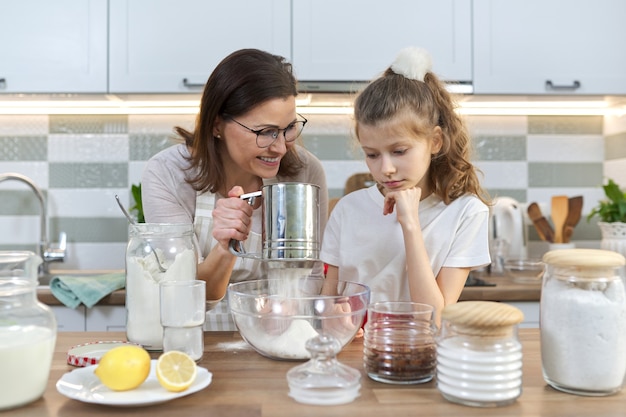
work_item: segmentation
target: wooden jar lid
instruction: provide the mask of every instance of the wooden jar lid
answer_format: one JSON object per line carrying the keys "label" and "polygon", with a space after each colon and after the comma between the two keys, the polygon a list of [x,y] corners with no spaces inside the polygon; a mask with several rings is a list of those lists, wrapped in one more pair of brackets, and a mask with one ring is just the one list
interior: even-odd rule
{"label": "wooden jar lid", "polygon": [[521,323],[524,318],[523,312],[517,308],[508,304],[504,303],[489,301],[464,301],[446,306],[442,312],[442,319],[447,321],[456,326],[463,329],[463,333],[482,335],[501,335],[509,332],[512,326]]}

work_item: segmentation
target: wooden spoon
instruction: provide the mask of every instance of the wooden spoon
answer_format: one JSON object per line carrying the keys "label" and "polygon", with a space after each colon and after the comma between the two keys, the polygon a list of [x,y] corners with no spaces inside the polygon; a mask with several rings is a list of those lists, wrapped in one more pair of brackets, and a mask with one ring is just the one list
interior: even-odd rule
{"label": "wooden spoon", "polygon": [[553,196],[551,202],[551,215],[554,226],[555,234],[554,243],[563,243],[563,229],[568,215],[569,205],[567,196]]}
{"label": "wooden spoon", "polygon": [[539,206],[537,203],[534,202],[529,205],[527,209],[529,217],[533,223],[538,234],[541,239],[550,243],[554,242],[554,233],[548,221],[543,215]]}
{"label": "wooden spoon", "polygon": [[580,220],[582,211],[583,203],[583,196],[576,196],[568,199],[568,214],[565,223],[563,231],[563,243],[569,243],[574,230],[574,228]]}

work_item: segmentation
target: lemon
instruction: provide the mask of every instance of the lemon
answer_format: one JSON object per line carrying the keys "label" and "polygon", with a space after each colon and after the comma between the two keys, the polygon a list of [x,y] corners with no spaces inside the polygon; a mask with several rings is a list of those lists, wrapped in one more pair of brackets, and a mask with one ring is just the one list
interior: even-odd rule
{"label": "lemon", "polygon": [[132,345],[116,347],[106,352],[101,358],[98,365],[94,371],[95,374],[105,386],[115,391],[124,391],[136,388],[142,384],[147,378],[150,372],[151,363],[151,359],[147,351],[141,347]]}
{"label": "lemon", "polygon": [[197,370],[195,361],[188,355],[179,351],[170,351],[162,354],[158,359],[156,366],[156,376],[159,382],[166,390],[174,392],[180,392],[189,388],[195,381]]}

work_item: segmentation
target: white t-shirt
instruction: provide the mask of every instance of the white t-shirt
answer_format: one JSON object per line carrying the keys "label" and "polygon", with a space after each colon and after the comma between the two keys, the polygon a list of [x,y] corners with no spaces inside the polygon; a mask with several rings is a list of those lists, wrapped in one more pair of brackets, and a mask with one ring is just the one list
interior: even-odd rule
{"label": "white t-shirt", "polygon": [[[339,267],[339,280],[360,282],[369,286],[371,290],[371,301],[410,301],[403,234],[395,213],[383,215],[384,197],[375,185],[349,194],[341,198],[333,210],[325,230],[321,253],[321,258],[324,262]],[[488,236],[488,207],[474,195],[465,195],[447,205],[437,196],[432,194],[419,203],[419,216],[422,232],[433,272],[436,277],[442,267],[462,267],[477,268],[490,263]]]}

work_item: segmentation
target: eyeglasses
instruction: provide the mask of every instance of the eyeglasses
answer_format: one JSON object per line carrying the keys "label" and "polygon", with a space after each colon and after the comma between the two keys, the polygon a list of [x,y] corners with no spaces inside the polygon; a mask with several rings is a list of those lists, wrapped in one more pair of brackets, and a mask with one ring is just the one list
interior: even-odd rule
{"label": "eyeglasses", "polygon": [[259,148],[266,148],[272,145],[279,137],[280,132],[282,131],[285,142],[294,142],[301,134],[304,127],[308,120],[299,114],[297,115],[304,120],[298,120],[290,124],[286,128],[280,129],[282,128],[269,127],[257,130],[252,129],[248,127],[236,120],[230,116],[226,115],[224,116],[256,135],[256,143]]}

